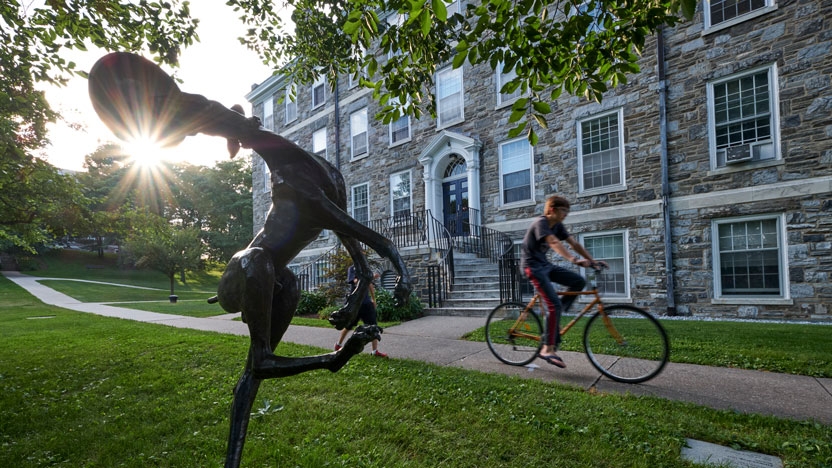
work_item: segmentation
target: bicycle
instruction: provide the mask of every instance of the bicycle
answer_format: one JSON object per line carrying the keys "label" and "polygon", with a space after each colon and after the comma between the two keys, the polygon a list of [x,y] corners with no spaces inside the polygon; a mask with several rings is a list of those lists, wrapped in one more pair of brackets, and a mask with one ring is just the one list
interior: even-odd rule
{"label": "bicycle", "polygon": [[[562,296],[594,296],[590,302],[566,325],[559,331],[562,337],[582,318],[597,306],[597,311],[589,317],[584,330],[583,339],[584,350],[591,364],[606,377],[619,382],[638,383],[651,379],[661,372],[669,360],[670,347],[666,332],[657,319],[647,312],[635,306],[622,304],[606,306],[598,293],[596,276],[602,269],[594,266],[595,274],[588,277],[589,289],[577,292],[558,292]],[[522,366],[529,364],[538,356],[543,344],[541,337],[545,331],[540,316],[545,317],[545,311],[541,312],[541,297],[537,292],[526,305],[517,301],[503,303],[494,308],[488,316],[485,329],[486,341],[491,352],[501,361],[509,365]]]}

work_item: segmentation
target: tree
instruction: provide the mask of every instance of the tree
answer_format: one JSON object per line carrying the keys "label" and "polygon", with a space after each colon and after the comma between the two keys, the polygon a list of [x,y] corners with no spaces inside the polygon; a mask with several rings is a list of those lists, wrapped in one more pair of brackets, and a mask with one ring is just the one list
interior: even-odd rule
{"label": "tree", "polygon": [[36,82],[64,84],[76,66],[60,56],[69,49],[85,50],[89,44],[108,50],[148,50],[160,62],[175,64],[181,48],[191,44],[196,37],[197,20],[190,18],[187,1],[169,0],[165,2],[104,2],[93,0],[48,1],[45,6],[33,8],[29,3],[22,6],[18,0],[10,0],[0,4],[0,140],[0,241],[31,251],[36,244],[48,240],[50,234],[61,230],[59,221],[70,221],[77,214],[73,206],[81,206],[79,194],[70,179],[37,158],[34,151],[47,145],[46,124],[59,116],[50,109],[42,91],[36,91]]}
{"label": "tree", "polygon": [[38,159],[27,161],[3,157],[0,161],[0,248],[7,250],[14,247],[33,253],[36,247],[68,233],[78,224],[83,222],[83,213],[82,208],[87,202],[74,178],[60,173],[56,168]]}
{"label": "tree", "polygon": [[[501,65],[504,72],[516,72],[516,77],[503,86],[502,92],[521,91],[524,96],[513,105],[510,122],[517,123],[508,136],[517,136],[525,130],[533,145],[538,140],[529,119],[539,127],[546,128],[546,115],[551,112],[551,102],[564,92],[599,101],[610,86],[626,83],[626,74],[638,72],[638,58],[647,38],[665,24],[674,25],[683,16],[692,17],[697,0],[482,0],[469,2],[463,11],[449,13],[448,6],[463,3],[440,0],[291,0],[293,25],[288,25],[279,17],[284,5],[265,0],[228,0],[241,12],[243,21],[250,27],[244,41],[267,61],[276,65],[286,63],[284,72],[298,82],[307,83],[324,74],[332,85],[339,75],[347,73],[360,78],[361,85],[370,89],[383,107],[378,117],[386,124],[406,113],[417,118],[426,111],[435,117],[434,78],[437,68],[449,63],[456,69],[465,63],[486,64],[494,69]],[[399,13],[396,21],[384,21],[382,12]]]}
{"label": "tree", "polygon": [[144,211],[133,211],[129,216],[132,234],[128,237],[125,247],[127,251],[133,258],[137,267],[151,269],[164,273],[170,281],[170,295],[174,296],[175,280],[175,274],[190,270],[199,269],[204,248],[199,238],[199,229],[184,227],[176,227],[160,216]]}

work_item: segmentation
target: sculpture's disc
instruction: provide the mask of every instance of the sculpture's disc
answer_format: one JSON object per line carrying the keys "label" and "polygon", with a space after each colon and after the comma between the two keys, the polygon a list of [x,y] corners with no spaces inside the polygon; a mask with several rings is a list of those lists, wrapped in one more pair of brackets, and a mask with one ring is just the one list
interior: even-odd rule
{"label": "sculpture's disc", "polygon": [[180,91],[173,79],[154,63],[140,56],[131,53],[115,52],[107,55],[98,60],[89,73],[89,93],[94,109],[102,120],[118,138],[128,141],[139,139],[151,139],[165,146],[172,146],[181,142],[185,135],[179,130],[183,122],[177,122],[176,115]]}

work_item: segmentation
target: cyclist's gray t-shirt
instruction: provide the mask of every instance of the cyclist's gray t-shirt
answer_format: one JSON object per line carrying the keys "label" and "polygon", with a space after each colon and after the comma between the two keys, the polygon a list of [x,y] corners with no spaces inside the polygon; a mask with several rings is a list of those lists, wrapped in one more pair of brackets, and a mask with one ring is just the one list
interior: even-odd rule
{"label": "cyclist's gray t-shirt", "polygon": [[545,239],[548,235],[553,235],[558,239],[562,241],[566,240],[570,235],[562,223],[556,223],[551,229],[545,216],[540,216],[527,230],[521,244],[520,265],[524,271],[527,266],[533,269],[550,264],[545,256],[549,249],[549,246]]}

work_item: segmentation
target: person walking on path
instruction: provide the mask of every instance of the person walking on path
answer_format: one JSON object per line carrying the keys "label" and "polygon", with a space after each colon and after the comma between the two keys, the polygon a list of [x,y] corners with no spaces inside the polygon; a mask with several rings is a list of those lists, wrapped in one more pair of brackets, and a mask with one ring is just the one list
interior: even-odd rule
{"label": "person walking on path", "polygon": [[[367,293],[361,302],[358,315],[349,326],[341,330],[339,338],[334,347],[335,351],[340,350],[349,331],[357,325],[360,319],[366,325],[377,325],[377,314],[374,284],[371,282]],[[356,287],[357,283],[354,265],[352,265],[348,268],[347,277],[347,281],[349,284],[352,292]],[[378,350],[378,339],[374,339],[371,343],[373,356],[382,357],[387,357],[387,354],[383,353]],[[374,274],[374,279],[378,277],[378,274]]]}
{"label": "person walking on path", "polygon": [[[562,313],[567,310],[577,296],[566,296],[562,302],[551,283],[557,283],[567,287],[569,291],[582,291],[586,284],[585,278],[578,274],[549,262],[546,256],[549,248],[573,264],[584,267],[591,267],[597,265],[607,266],[605,262],[596,262],[582,244],[572,237],[562,223],[570,211],[570,202],[561,196],[551,196],[545,203],[543,215],[534,220],[526,232],[522,242],[520,259],[521,269],[540,295],[547,309],[546,330],[543,347],[540,352],[540,358],[560,368],[565,368],[567,364],[556,354],[560,341],[560,318]],[[574,256],[561,242],[565,242],[582,257]]]}

